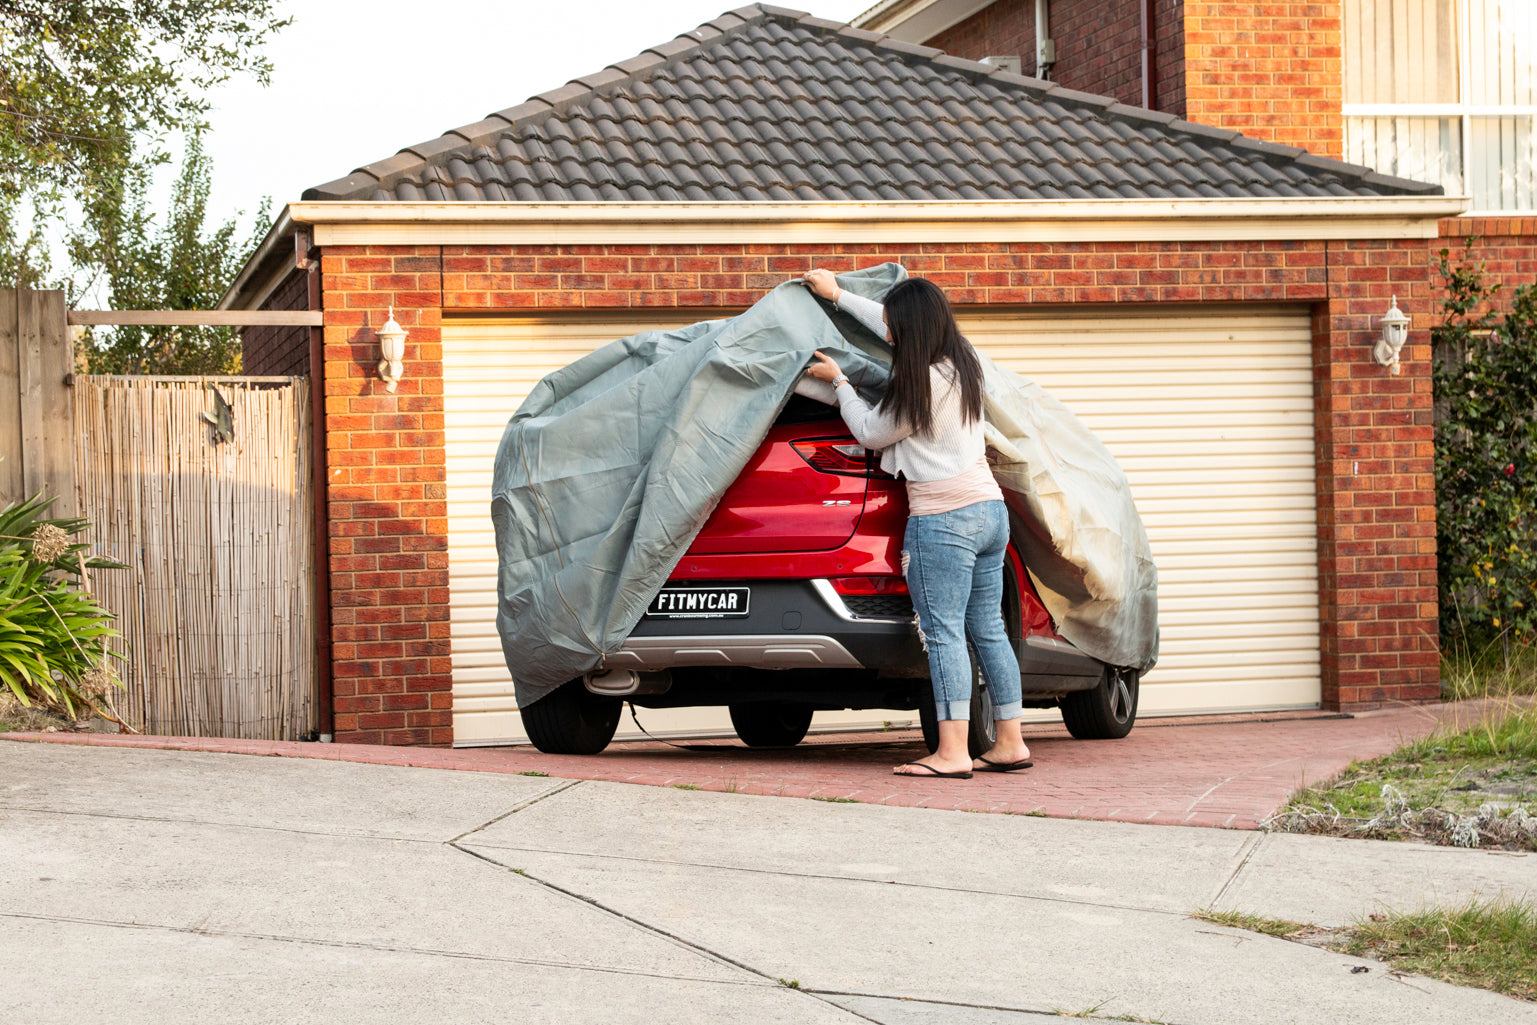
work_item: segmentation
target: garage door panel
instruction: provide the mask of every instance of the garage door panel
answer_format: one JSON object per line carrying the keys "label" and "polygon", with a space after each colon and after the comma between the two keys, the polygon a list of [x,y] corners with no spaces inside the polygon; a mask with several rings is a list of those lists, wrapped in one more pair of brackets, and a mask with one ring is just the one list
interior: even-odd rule
{"label": "garage door panel", "polygon": [[[1160,570],[1161,663],[1145,678],[1142,705],[1146,714],[1316,705],[1320,697],[1311,341],[1307,311],[1293,306],[1203,309],[1136,306],[1093,312],[1036,308],[961,317],[962,331],[997,362],[1035,380],[1064,403],[1111,449],[1127,473]],[[539,378],[615,338],[661,326],[656,319],[581,319],[445,325],[444,348],[455,735],[459,745],[522,740],[522,729],[495,627],[496,552],[488,515],[491,466],[507,420]],[[724,709],[642,710],[647,729],[660,736],[730,732]],[[913,712],[818,713],[818,724],[910,720]],[[626,718],[619,735],[638,735]]]}

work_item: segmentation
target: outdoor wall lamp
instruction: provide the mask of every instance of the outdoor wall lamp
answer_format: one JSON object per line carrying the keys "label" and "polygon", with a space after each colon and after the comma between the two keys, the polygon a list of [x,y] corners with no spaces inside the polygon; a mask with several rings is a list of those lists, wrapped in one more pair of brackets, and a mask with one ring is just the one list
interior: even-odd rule
{"label": "outdoor wall lamp", "polygon": [[1399,362],[1400,352],[1407,339],[1410,319],[1398,308],[1394,294],[1390,308],[1380,320],[1381,335],[1374,345],[1374,356],[1379,363],[1389,368],[1392,374],[1399,374],[1401,370]]}
{"label": "outdoor wall lamp", "polygon": [[392,393],[396,391],[398,383],[403,374],[403,361],[405,341],[408,333],[394,320],[392,306],[387,321],[375,331],[380,341],[381,359],[378,364],[378,372],[380,379],[386,382],[386,390]]}

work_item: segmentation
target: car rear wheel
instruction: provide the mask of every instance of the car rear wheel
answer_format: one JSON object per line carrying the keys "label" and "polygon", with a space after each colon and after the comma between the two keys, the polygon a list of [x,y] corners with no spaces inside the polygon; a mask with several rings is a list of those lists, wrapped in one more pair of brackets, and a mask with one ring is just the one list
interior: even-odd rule
{"label": "car rear wheel", "polygon": [[1091,690],[1070,693],[1062,697],[1059,702],[1067,730],[1077,739],[1121,739],[1130,733],[1135,721],[1139,692],[1139,675],[1136,670],[1107,667],[1100,684]]}
{"label": "car rear wheel", "polygon": [[[976,758],[992,748],[996,740],[996,724],[992,697],[978,668],[973,663],[973,684],[968,735],[968,748],[972,757]],[[931,754],[937,750],[939,741],[937,711],[931,686],[922,688],[917,702],[924,742]]]}
{"label": "car rear wheel", "polygon": [[623,702],[620,698],[593,694],[586,689],[581,678],[564,684],[551,693],[521,710],[522,720],[530,739],[541,752],[555,754],[591,755],[602,751],[612,739],[622,712]]}
{"label": "car rear wheel", "polygon": [[731,721],[739,738],[750,747],[785,747],[797,745],[808,731],[813,715],[813,709],[809,704],[794,702],[754,702],[728,705]]}

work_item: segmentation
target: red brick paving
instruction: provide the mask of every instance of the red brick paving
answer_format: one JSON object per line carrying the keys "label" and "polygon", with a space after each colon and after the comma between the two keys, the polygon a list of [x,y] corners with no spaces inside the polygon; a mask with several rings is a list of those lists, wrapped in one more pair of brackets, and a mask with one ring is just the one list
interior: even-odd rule
{"label": "red brick paving", "polygon": [[925,753],[917,731],[815,735],[793,750],[753,750],[723,739],[674,745],[651,741],[618,743],[592,757],[545,755],[530,747],[455,749],[76,733],[0,734],[0,738],[22,741],[282,756],[511,774],[540,773],[554,777],[907,806],[1161,824],[1254,829],[1300,786],[1330,777],[1354,759],[1372,758],[1428,733],[1442,720],[1468,721],[1482,714],[1480,703],[1398,706],[1344,717],[1314,712],[1144,720],[1122,741],[1082,742],[1071,739],[1060,725],[1026,725],[1036,767],[1014,774],[980,774],[968,781],[928,780],[892,776],[890,767]]}

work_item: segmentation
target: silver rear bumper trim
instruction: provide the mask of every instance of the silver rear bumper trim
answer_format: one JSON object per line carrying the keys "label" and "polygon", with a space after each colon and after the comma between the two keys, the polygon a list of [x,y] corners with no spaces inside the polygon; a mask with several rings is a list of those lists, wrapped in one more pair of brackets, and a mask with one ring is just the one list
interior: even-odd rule
{"label": "silver rear bumper trim", "polygon": [[684,666],[745,666],[770,669],[819,668],[861,668],[861,663],[838,641],[827,635],[721,635],[630,637],[618,652],[604,658],[604,669],[656,670]]}
{"label": "silver rear bumper trim", "polygon": [[815,578],[810,581],[814,590],[827,606],[839,619],[853,623],[883,622],[888,623],[911,623],[911,617],[885,617],[859,616],[851,611],[827,578]]}

